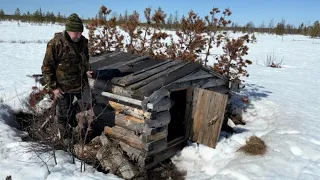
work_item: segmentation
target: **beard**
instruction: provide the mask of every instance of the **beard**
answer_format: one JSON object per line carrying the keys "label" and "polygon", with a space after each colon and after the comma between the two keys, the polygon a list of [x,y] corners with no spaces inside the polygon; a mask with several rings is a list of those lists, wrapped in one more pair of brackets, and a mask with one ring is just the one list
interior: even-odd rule
{"label": "beard", "polygon": [[74,42],[79,42],[80,40],[80,38],[72,38],[70,39]]}

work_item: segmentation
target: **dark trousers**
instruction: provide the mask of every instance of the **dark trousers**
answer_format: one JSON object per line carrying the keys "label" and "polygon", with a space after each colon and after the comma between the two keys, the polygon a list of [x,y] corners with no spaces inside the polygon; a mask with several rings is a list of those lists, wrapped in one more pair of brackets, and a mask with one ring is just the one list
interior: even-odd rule
{"label": "dark trousers", "polygon": [[58,123],[64,126],[67,126],[68,124],[72,127],[76,127],[77,125],[76,116],[77,110],[79,110],[78,106],[76,102],[74,102],[75,97],[78,99],[82,98],[81,97],[81,93],[67,93],[63,94],[63,97],[57,100],[56,113],[58,121]]}

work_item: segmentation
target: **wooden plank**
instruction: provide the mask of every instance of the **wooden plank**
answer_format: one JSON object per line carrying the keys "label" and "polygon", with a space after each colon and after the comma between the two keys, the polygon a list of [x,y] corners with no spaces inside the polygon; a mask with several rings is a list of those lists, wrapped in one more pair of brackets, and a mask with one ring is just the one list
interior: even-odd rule
{"label": "wooden plank", "polygon": [[198,91],[197,99],[197,103],[195,107],[193,107],[194,111],[193,117],[192,140],[205,145],[215,148],[219,137],[222,124],[223,120],[228,97],[227,95],[218,93],[213,91],[206,90],[198,88],[194,89]]}
{"label": "wooden plank", "polygon": [[168,84],[178,79],[191,73],[197,69],[200,68],[200,65],[195,63],[189,63],[182,67],[171,72],[160,78],[149,83],[138,90],[140,93],[148,96],[149,95],[155,90],[159,89],[159,88]]}
{"label": "wooden plank", "polygon": [[186,105],[185,122],[185,127],[186,131],[185,133],[185,137],[190,137],[190,128],[193,126],[192,115],[193,96],[194,96],[193,94],[194,90],[193,88],[189,88],[187,89],[186,98]]}
{"label": "wooden plank", "polygon": [[206,117],[209,112],[209,110],[208,106],[212,99],[210,99],[210,94],[208,93],[206,93],[206,91],[202,89],[201,88],[199,93],[203,95],[198,99],[199,104],[197,104],[197,109],[201,109],[200,114],[194,118],[194,122],[195,121],[197,125],[197,129],[196,136],[197,137],[196,141],[200,143],[202,140],[204,135],[208,135],[204,132],[205,121]]}
{"label": "wooden plank", "polygon": [[[127,87],[129,89],[135,90],[140,88],[153,82],[164,77],[165,75],[165,77],[172,72],[173,72],[189,64],[188,62],[182,62],[178,64],[177,64],[174,66],[167,69],[166,70],[153,75],[147,78],[142,81],[138,82]],[[156,87],[159,87],[159,85],[161,86],[161,84],[160,84],[156,84]]]}
{"label": "wooden plank", "polygon": [[145,68],[133,73],[132,76],[134,76],[145,73],[145,72],[158,67],[168,63],[172,61],[168,60],[165,60],[167,61],[161,60],[153,60],[159,63],[157,63],[151,66],[149,66]]}
{"label": "wooden plank", "polygon": [[211,74],[205,71],[200,69],[200,70],[195,72],[195,73],[190,74],[181,78],[176,81],[175,82],[175,83],[179,83],[191,81],[200,79],[213,78],[215,77]]}
{"label": "wooden plank", "polygon": [[[227,95],[223,95],[216,93],[215,94],[215,98],[217,107],[215,107],[213,114],[214,114],[214,118],[218,118],[216,120],[212,119],[210,123],[210,126],[214,126],[213,131],[213,135],[208,137],[210,138],[209,139],[207,143],[209,147],[211,147],[215,148],[217,144],[220,134],[220,133],[224,118],[226,106],[227,105],[228,97]],[[210,129],[212,129],[211,127]]]}
{"label": "wooden plank", "polygon": [[[139,81],[141,81],[147,78],[155,75],[158,73],[162,72],[161,75],[165,75],[163,74],[167,73],[162,71],[166,71],[167,69],[177,65],[183,63],[182,61],[171,61],[171,62],[163,64],[162,66],[158,66],[157,68],[154,68],[148,71],[143,72],[145,73],[133,74],[129,75],[123,78],[119,81],[116,83],[122,86],[126,86],[130,85]],[[156,77],[158,76],[154,76]]]}
{"label": "wooden plank", "polygon": [[204,85],[203,84],[201,88],[205,89],[218,86],[222,86],[223,85],[228,86],[228,84],[225,80],[219,79],[213,79],[215,78],[212,79],[205,84]]}
{"label": "wooden plank", "polygon": [[[127,66],[123,66],[118,68],[121,72],[129,74],[130,72],[130,75],[136,72],[138,72],[144,69],[149,68],[156,65],[160,64],[164,61],[160,60],[157,60],[149,58],[150,59],[145,59],[144,61],[140,61],[131,65]],[[114,79],[116,79],[115,77]]]}
{"label": "wooden plank", "polygon": [[91,63],[91,70],[97,70],[101,68],[112,64],[117,63],[121,61],[127,61],[136,57],[138,56],[128,53],[122,52],[112,57],[105,56],[107,55],[103,55],[100,57],[105,57],[105,60],[101,60],[94,63]]}
{"label": "wooden plank", "polygon": [[133,64],[138,62],[141,61],[145,60],[146,59],[151,57],[149,56],[141,56],[143,57],[138,57],[125,61],[116,62],[116,63],[108,65],[108,66],[101,67],[99,70],[108,69],[115,69],[125,66]]}
{"label": "wooden plank", "polygon": [[[120,71],[123,72],[130,72],[131,74],[126,76],[133,76],[138,75],[147,71],[151,69],[153,69],[168,63],[172,61],[167,61],[151,59],[148,59],[142,62],[138,62],[132,66],[128,66],[119,68]],[[114,78],[111,83],[118,84],[118,82],[124,78],[129,78],[127,77],[117,77],[119,78]]]}

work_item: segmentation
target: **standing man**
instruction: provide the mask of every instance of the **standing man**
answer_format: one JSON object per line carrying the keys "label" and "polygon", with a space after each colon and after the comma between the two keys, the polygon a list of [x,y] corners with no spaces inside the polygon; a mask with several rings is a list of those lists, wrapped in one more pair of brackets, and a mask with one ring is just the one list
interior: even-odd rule
{"label": "standing man", "polygon": [[67,19],[65,29],[63,32],[55,33],[54,38],[48,42],[45,55],[42,66],[42,73],[49,90],[53,92],[54,98],[57,102],[56,112],[58,121],[61,127],[60,132],[65,131],[68,124],[74,127],[77,125],[73,105],[74,98],[81,102],[80,108],[86,108],[90,103],[90,90],[88,82],[88,77],[91,77],[92,71],[89,71],[88,39],[85,38],[82,34],[84,28],[82,21],[77,14],[73,13]]}

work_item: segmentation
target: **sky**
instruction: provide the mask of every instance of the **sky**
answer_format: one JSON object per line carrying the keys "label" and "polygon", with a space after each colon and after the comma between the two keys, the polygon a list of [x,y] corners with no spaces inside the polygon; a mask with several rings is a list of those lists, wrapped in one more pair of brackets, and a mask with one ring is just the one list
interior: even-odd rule
{"label": "sky", "polygon": [[118,14],[124,13],[127,9],[129,13],[136,9],[142,16],[144,8],[150,7],[154,10],[160,6],[167,14],[171,13],[173,14],[177,11],[180,16],[185,15],[191,10],[195,11],[197,13],[202,17],[209,15],[210,10],[214,7],[218,7],[220,9],[224,9],[229,7],[233,14],[229,17],[231,21],[240,25],[243,25],[251,21],[257,26],[261,25],[263,22],[267,26],[272,19],[275,24],[283,19],[289,23],[297,26],[302,23],[311,24],[320,18],[317,12],[320,5],[320,0],[237,0],[200,0],[196,1],[182,0],[118,0],[112,0],[108,1],[104,0],[56,0],[52,1],[44,0],[0,0],[0,9],[3,9],[5,13],[12,14],[18,6],[22,13],[29,11],[32,12],[41,7],[44,12],[50,11],[56,13],[60,12],[67,16],[75,11],[77,13],[82,17],[86,18],[95,16],[102,5],[104,5]]}

